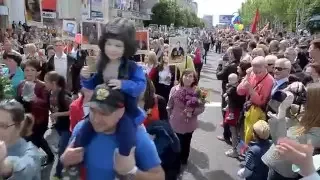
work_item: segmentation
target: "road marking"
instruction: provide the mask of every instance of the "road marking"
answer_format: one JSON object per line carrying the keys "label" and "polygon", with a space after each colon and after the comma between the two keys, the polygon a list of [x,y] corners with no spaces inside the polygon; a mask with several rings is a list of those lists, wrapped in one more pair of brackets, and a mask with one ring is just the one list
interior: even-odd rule
{"label": "road marking", "polygon": [[210,102],[206,104],[205,103],[205,107],[221,107],[221,102]]}

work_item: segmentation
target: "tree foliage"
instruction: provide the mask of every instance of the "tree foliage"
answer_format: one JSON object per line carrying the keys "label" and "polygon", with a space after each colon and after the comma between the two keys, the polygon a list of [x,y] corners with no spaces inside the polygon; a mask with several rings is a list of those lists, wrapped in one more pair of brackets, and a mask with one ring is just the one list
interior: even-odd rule
{"label": "tree foliage", "polygon": [[269,21],[271,26],[275,26],[279,25],[283,27],[288,29],[292,28],[293,29],[296,25],[297,19],[299,23],[303,23],[307,21],[312,15],[320,14],[320,0],[247,0],[240,6],[239,13],[242,19],[244,25],[246,26],[250,25],[257,9],[259,9],[260,15],[260,23],[262,26]]}
{"label": "tree foliage", "polygon": [[151,23],[153,24],[164,25],[168,25],[168,26],[173,23],[176,27],[202,27],[205,25],[204,24],[200,18],[198,18],[196,14],[192,12],[188,9],[184,9],[178,6],[176,2],[174,1],[165,0],[161,0],[160,2],[155,5],[152,9]]}

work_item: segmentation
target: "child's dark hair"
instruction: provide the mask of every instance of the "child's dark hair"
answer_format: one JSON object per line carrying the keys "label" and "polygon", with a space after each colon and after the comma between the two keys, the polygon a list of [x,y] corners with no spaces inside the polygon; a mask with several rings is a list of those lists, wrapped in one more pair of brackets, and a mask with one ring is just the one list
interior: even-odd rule
{"label": "child's dark hair", "polygon": [[66,82],[64,77],[60,75],[56,72],[55,71],[51,71],[46,74],[46,79],[50,82],[56,82],[57,86],[58,86],[62,89],[64,90],[66,87]]}
{"label": "child's dark hair", "polygon": [[39,71],[37,72],[41,71],[41,66],[39,61],[34,59],[32,60],[26,61],[24,65],[24,67],[31,67],[35,69],[37,70],[35,71]]}
{"label": "child's dark hair", "polygon": [[105,52],[105,43],[106,43],[108,39],[116,39],[122,41],[124,44],[124,52],[123,57],[126,59],[135,55],[137,49],[136,42],[136,31],[134,25],[130,20],[123,18],[118,17],[112,20],[106,24],[105,29],[101,36],[99,40],[100,56],[97,65],[97,70],[100,74],[103,71],[110,60],[107,56]]}

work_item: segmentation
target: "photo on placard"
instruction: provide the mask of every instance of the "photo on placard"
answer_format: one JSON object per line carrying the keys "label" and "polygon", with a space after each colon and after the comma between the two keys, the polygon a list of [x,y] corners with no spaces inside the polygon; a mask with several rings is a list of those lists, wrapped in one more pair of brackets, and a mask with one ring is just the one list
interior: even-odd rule
{"label": "photo on placard", "polygon": [[104,18],[103,7],[104,7],[103,2],[102,0],[90,0],[91,4],[89,5],[91,6],[90,9],[91,7],[90,11],[91,15],[90,18],[93,19],[102,19]]}
{"label": "photo on placard", "polygon": [[81,0],[81,9],[82,19],[85,20],[90,19],[90,15],[91,9],[90,4],[90,0]]}
{"label": "photo on placard", "polygon": [[33,26],[38,26],[42,24],[42,13],[40,0],[25,0],[25,13],[27,24],[30,26],[35,25]]}
{"label": "photo on placard", "polygon": [[187,47],[187,37],[183,37],[181,36],[179,37],[170,37],[169,40],[169,55],[170,63],[172,64],[184,62],[183,61],[186,55]]}
{"label": "photo on placard", "polygon": [[96,22],[83,22],[82,25],[82,43],[85,44],[98,45],[98,23]]}
{"label": "photo on placard", "polygon": [[138,30],[140,31],[136,31],[136,36],[137,50],[137,54],[144,54],[150,49],[149,46],[149,31],[147,30]]}
{"label": "photo on placard", "polygon": [[64,20],[63,19],[63,23],[62,34],[63,38],[69,38],[67,39],[72,38],[70,39],[75,38],[76,34],[77,34],[77,30],[78,30],[76,21]]}

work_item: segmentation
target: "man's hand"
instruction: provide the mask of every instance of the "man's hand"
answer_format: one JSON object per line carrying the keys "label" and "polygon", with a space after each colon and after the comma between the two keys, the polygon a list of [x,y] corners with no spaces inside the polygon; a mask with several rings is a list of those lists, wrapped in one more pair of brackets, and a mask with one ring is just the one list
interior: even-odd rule
{"label": "man's hand", "polygon": [[122,156],[119,152],[118,147],[114,152],[114,170],[120,175],[126,175],[136,167],[135,152],[135,147],[133,147],[130,152],[129,156]]}
{"label": "man's hand", "polygon": [[74,140],[70,145],[70,146],[66,148],[66,149],[62,155],[60,159],[62,163],[66,166],[69,166],[76,165],[82,162],[84,157],[84,149],[82,147],[74,148]]}

